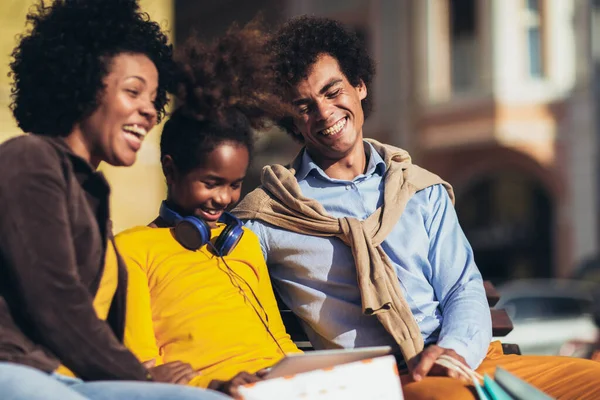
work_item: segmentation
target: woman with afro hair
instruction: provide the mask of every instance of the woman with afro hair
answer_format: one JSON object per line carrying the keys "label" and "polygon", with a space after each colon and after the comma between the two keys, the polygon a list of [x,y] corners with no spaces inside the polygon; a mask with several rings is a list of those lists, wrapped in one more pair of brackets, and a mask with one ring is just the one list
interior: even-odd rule
{"label": "woman with afro hair", "polygon": [[11,64],[13,83],[11,108],[18,125],[26,134],[0,145],[0,358],[0,391],[3,399],[224,399],[223,394],[153,381],[186,381],[195,375],[188,364],[177,362],[158,367],[145,366],[123,346],[127,278],[126,269],[114,246],[109,219],[109,187],[103,175],[95,170],[102,161],[115,166],[132,166],[145,137],[163,115],[173,75],[172,48],[159,26],[140,10],[136,0],[56,0],[47,3],[41,0],[27,17],[30,28],[19,40]]}
{"label": "woman with afro hair", "polygon": [[177,59],[182,67],[182,80],[177,92],[179,105],[165,125],[161,137],[161,160],[168,190],[157,217],[149,226],[135,227],[116,236],[117,245],[129,268],[130,283],[128,293],[126,344],[140,359],[156,359],[158,363],[181,360],[190,364],[199,374],[188,383],[194,386],[212,388],[237,397],[238,385],[259,380],[262,369],[272,366],[286,354],[300,352],[286,332],[279,312],[262,252],[256,236],[227,212],[239,200],[242,186],[250,162],[253,145],[253,131],[291,112],[277,95],[270,54],[266,47],[266,37],[254,22],[241,29],[234,26],[223,36],[208,45],[193,37],[184,45]]}

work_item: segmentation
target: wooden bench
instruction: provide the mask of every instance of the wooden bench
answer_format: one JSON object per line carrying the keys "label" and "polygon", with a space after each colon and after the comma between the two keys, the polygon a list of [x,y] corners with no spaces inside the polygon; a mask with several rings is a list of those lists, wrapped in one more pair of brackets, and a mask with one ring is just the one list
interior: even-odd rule
{"label": "wooden bench", "polygon": [[[312,346],[298,318],[283,302],[277,294],[275,293],[282,319],[288,333],[296,344],[301,350],[308,351],[312,350]],[[492,323],[492,332],[494,337],[503,337],[512,331],[513,327],[512,321],[504,309],[491,309]],[[484,286],[488,303],[490,308],[496,305],[500,298],[499,294],[493,285],[490,281],[484,281]],[[521,354],[517,344],[503,344],[503,349],[505,354]]]}
{"label": "wooden bench", "polygon": [[[512,331],[514,327],[510,318],[504,309],[491,309],[492,323],[492,332],[494,337],[503,337]],[[498,303],[500,296],[496,289],[490,281],[484,281],[484,286],[489,306],[493,307]],[[521,355],[520,347],[516,344],[504,343],[502,345],[504,354],[514,354]]]}

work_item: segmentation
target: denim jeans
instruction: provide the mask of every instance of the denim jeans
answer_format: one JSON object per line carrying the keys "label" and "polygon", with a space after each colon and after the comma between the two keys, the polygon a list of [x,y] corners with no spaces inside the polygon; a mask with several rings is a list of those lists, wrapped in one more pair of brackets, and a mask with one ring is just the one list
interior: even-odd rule
{"label": "denim jeans", "polygon": [[186,400],[223,400],[231,398],[223,394],[208,390],[186,386],[147,382],[121,381],[105,381],[85,382],[79,379],[67,377],[56,374],[50,375],[36,369],[12,363],[0,362],[0,399],[5,400],[156,400],[169,400],[173,399]]}

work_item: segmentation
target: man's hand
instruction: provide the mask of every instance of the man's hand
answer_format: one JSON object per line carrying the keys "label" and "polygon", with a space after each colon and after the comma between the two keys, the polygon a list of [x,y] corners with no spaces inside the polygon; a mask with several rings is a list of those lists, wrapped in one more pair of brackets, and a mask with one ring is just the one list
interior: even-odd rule
{"label": "man's hand", "polygon": [[154,359],[143,363],[155,381],[159,382],[179,384],[185,385],[193,378],[199,374],[192,369],[191,365],[180,361],[175,361],[163,364],[159,366],[155,366],[156,361]]}
{"label": "man's hand", "polygon": [[262,380],[266,373],[264,369],[254,374],[251,374],[247,372],[241,372],[228,381],[212,380],[208,386],[209,389],[215,390],[226,394],[236,399],[240,399],[240,394],[238,390],[239,386],[246,384],[253,383],[257,382]]}
{"label": "man's hand", "polygon": [[467,363],[463,357],[457,354],[454,350],[448,349],[435,345],[431,345],[426,348],[409,363],[409,368],[411,372],[411,376],[413,380],[418,382],[426,376],[447,376],[455,378],[459,378],[463,376],[456,371],[434,363],[441,355],[445,355],[451,357],[468,367]]}

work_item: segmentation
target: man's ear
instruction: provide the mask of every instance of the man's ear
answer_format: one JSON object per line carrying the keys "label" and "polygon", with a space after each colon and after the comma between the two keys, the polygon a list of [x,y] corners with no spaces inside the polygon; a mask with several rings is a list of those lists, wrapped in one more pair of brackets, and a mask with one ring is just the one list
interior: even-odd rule
{"label": "man's ear", "polygon": [[281,119],[279,123],[281,127],[282,127],[286,130],[291,133],[292,137],[296,140],[303,142],[303,137],[300,131],[297,127],[294,116],[288,116],[282,119]]}
{"label": "man's ear", "polygon": [[359,97],[361,101],[365,99],[367,96],[367,89],[365,84],[363,80],[361,79],[359,83],[356,87],[357,91],[358,91]]}
{"label": "man's ear", "polygon": [[162,170],[166,180],[167,187],[168,187],[175,182],[177,175],[177,169],[171,156],[166,154],[161,160]]}
{"label": "man's ear", "polygon": [[303,137],[300,131],[295,124],[292,124],[291,129],[293,134],[296,139],[302,141],[303,139]]}

